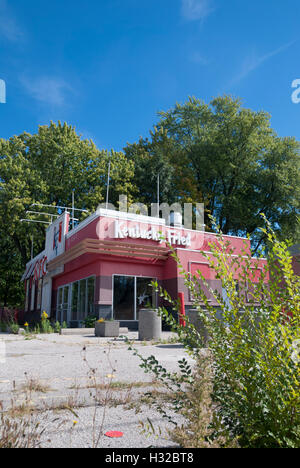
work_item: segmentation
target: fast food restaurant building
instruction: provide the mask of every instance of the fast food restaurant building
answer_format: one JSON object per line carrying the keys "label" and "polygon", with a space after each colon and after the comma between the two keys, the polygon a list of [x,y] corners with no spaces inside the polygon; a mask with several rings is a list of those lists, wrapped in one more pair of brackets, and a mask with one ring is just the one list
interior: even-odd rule
{"label": "fast food restaurant building", "polygon": [[[222,285],[209,267],[207,259],[199,251],[210,252],[209,244],[217,241],[216,235],[202,231],[190,230],[179,224],[168,227],[164,219],[111,210],[100,209],[69,231],[70,214],[65,212],[49,226],[46,232],[45,250],[28,262],[23,278],[26,292],[25,317],[29,320],[38,320],[44,310],[53,320],[64,321],[71,326],[77,326],[89,315],[106,318],[113,318],[132,329],[137,328],[140,309],[148,306],[157,307],[160,300],[150,285],[151,281],[155,280],[166,289],[173,299],[177,299],[179,291],[184,293],[186,310],[192,307],[192,299],[179,272],[179,267],[172,256],[168,243],[172,245],[182,265],[187,272],[194,274],[200,270],[214,290],[222,294]],[[247,241],[250,249],[250,241],[239,237],[227,236],[235,255],[241,255]],[[207,290],[206,292],[212,305],[218,306]]]}

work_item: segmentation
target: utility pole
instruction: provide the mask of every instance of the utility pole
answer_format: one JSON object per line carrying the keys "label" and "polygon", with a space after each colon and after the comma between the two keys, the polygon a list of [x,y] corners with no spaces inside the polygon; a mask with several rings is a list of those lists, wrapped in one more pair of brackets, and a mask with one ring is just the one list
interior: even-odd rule
{"label": "utility pole", "polygon": [[74,229],[74,224],[75,226],[74,220],[75,222],[74,217],[74,206],[75,208],[74,195],[75,189],[73,189],[72,192],[72,229]]}
{"label": "utility pole", "polygon": [[159,219],[159,215],[160,209],[159,211],[160,199],[160,174],[158,174],[157,179],[157,216]]}
{"label": "utility pole", "polygon": [[111,159],[109,158],[108,172],[107,185],[106,202],[106,211],[108,208],[109,193],[110,177],[111,160]]}

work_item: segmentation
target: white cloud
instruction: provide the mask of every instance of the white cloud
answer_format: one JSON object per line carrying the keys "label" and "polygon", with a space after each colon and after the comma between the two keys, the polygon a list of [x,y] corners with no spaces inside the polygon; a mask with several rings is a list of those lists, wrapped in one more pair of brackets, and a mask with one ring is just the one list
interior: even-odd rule
{"label": "white cloud", "polygon": [[212,0],[181,0],[181,8],[182,14],[184,18],[190,21],[198,20],[202,20],[214,11]]}
{"label": "white cloud", "polygon": [[242,65],[241,70],[235,78],[233,79],[232,84],[236,84],[245,78],[253,71],[257,69],[267,61],[276,56],[282,52],[286,50],[296,42],[292,41],[264,55],[258,56],[254,51],[250,56],[246,57]]}
{"label": "white cloud", "polygon": [[7,40],[11,42],[17,42],[24,38],[24,34],[23,32],[17,23],[16,19],[13,16],[9,8],[6,0],[0,0],[0,36]]}
{"label": "white cloud", "polygon": [[207,59],[201,54],[197,51],[194,51],[190,53],[189,56],[190,61],[198,65],[206,66],[209,64],[209,60]]}
{"label": "white cloud", "polygon": [[45,77],[47,76],[33,79],[29,79],[28,77],[22,77],[21,82],[28,94],[29,94],[36,100],[42,103],[49,105],[53,107],[61,107],[66,104],[69,93],[74,91],[71,87],[67,82],[62,79],[53,77]]}

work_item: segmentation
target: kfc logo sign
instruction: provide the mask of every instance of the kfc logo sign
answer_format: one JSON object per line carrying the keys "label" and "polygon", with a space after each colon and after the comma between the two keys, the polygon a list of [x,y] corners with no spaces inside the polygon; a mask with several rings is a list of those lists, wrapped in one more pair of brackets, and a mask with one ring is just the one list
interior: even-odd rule
{"label": "kfc logo sign", "polygon": [[47,258],[45,255],[42,259],[37,261],[34,268],[34,272],[33,274],[34,280],[38,280],[40,279],[47,274],[46,266],[47,264]]}

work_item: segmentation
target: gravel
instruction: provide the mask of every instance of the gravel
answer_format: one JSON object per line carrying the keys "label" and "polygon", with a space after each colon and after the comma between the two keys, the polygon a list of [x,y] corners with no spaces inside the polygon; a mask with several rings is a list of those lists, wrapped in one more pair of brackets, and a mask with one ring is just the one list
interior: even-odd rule
{"label": "gravel", "polygon": [[[102,424],[104,411],[106,412],[103,427],[104,433],[111,430],[123,432],[123,437],[116,439],[101,436],[98,446],[103,447],[117,448],[154,447],[167,447],[172,446],[167,436],[167,430],[172,428],[157,412],[138,402],[147,391],[160,390],[159,386],[153,384],[153,375],[147,374],[139,367],[141,362],[129,349],[123,339],[107,339],[88,336],[35,335],[31,338],[0,333],[2,356],[0,360],[0,400],[5,410],[10,407],[12,397],[17,405],[22,405],[28,397],[32,405],[39,410],[35,416],[45,430],[42,440],[43,447],[92,447],[94,437]],[[134,345],[143,357],[154,355],[159,362],[170,371],[178,371],[178,361],[184,357],[192,364],[194,364],[181,345],[174,343],[174,334],[164,332],[162,343],[143,343],[136,341]],[[95,388],[88,388],[94,380],[102,386],[111,380],[117,388],[110,392],[110,405],[95,406]],[[148,418],[163,431],[161,436],[147,438],[141,431],[140,422],[147,424]],[[137,340],[137,333],[133,332],[128,334],[129,340]],[[104,398],[107,391],[102,388],[96,392]],[[32,390],[30,394],[24,392],[31,384]],[[36,392],[35,386],[37,382],[41,388]],[[72,410],[62,410],[67,404]],[[180,423],[180,418],[175,415],[175,419]]]}

